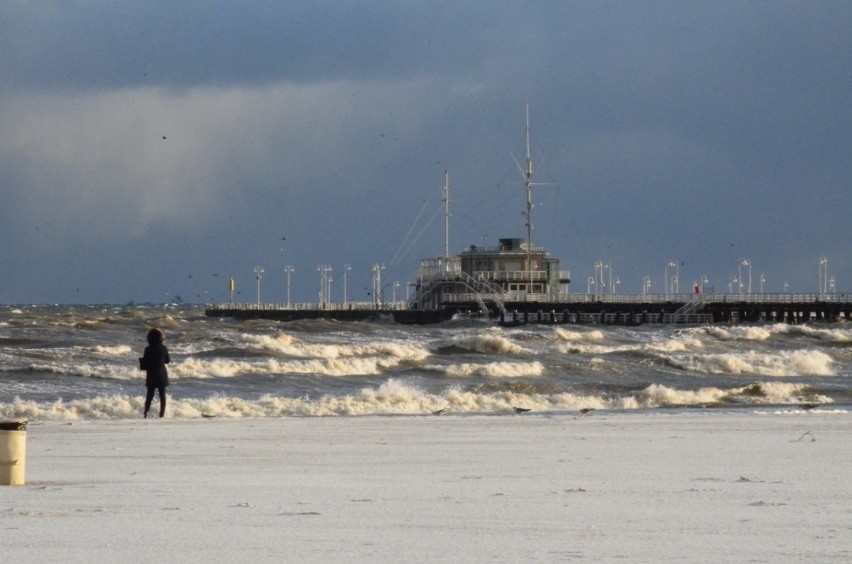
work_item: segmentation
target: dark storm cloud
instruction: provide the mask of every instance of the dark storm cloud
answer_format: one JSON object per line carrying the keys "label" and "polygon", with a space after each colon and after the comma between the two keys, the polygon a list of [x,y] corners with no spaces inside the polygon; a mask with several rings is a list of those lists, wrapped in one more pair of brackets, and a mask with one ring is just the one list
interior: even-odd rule
{"label": "dark storm cloud", "polygon": [[[518,178],[510,153],[523,152],[523,110],[530,103],[535,158],[541,181],[559,185],[535,189],[534,235],[582,281],[597,260],[610,260],[622,271],[624,291],[637,291],[643,274],[659,279],[667,259],[684,260],[683,281],[707,273],[721,292],[742,257],[764,270],[777,291],[788,276],[797,291],[816,287],[817,258],[825,253],[842,286],[852,284],[852,258],[848,252],[852,130],[852,5],[841,2],[414,2],[79,2],[0,3],[0,235],[12,243],[0,248],[0,266],[6,274],[0,301],[113,301],[155,299],[188,291],[186,268],[245,276],[255,264],[265,265],[273,287],[285,263],[297,265],[294,294],[312,298],[316,263],[353,263],[352,281],[375,261],[390,261],[424,200],[437,201],[443,168],[449,168],[455,193],[451,248],[524,234]],[[442,250],[441,229],[430,229],[388,278],[412,276],[418,258]],[[159,266],[155,272],[126,276],[140,256]],[[69,294],[69,279],[90,294]]]}
{"label": "dark storm cloud", "polygon": [[227,1],[183,2],[55,2],[46,4],[6,3],[0,8],[5,54],[0,69],[4,89],[31,89],[61,91],[110,89],[146,86],[179,88],[273,83],[279,81],[310,82],[327,80],[396,78],[430,69],[456,73],[476,64],[489,46],[482,38],[483,29],[510,34],[511,22],[488,15],[492,11],[450,2],[371,2],[328,0],[305,2],[235,2]]}

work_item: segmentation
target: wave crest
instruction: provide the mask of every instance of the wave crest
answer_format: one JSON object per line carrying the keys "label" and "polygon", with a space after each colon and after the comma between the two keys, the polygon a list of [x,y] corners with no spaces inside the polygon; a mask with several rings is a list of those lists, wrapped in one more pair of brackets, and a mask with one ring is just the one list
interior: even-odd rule
{"label": "wave crest", "polygon": [[512,355],[521,355],[532,354],[532,351],[513,342],[504,335],[500,329],[489,329],[489,330],[478,332],[474,334],[466,334],[456,335],[447,339],[440,340],[437,344],[439,348],[457,348],[474,351],[482,353],[488,353]]}
{"label": "wave crest", "polygon": [[[709,387],[696,390],[680,390],[655,383],[642,390],[618,396],[586,395],[567,392],[552,394],[533,394],[507,390],[486,393],[452,388],[436,394],[428,393],[403,382],[392,379],[375,388],[364,388],[360,392],[343,396],[326,396],[316,399],[267,395],[254,400],[220,395],[195,399],[169,398],[168,416],[180,418],[218,417],[237,418],[245,417],[403,415],[426,415],[434,413],[467,414],[513,414],[518,406],[536,412],[562,412],[586,409],[627,410],[646,408],[721,405],[763,405],[807,403],[829,404],[833,401],[828,397],[810,392],[805,384],[764,382],[728,389]],[[70,401],[38,402],[16,399],[9,403],[0,403],[0,417],[33,420],[124,419],[140,418],[145,398],[140,396],[112,396]]]}
{"label": "wave crest", "polygon": [[810,350],[793,350],[774,353],[762,353],[751,351],[740,353],[722,353],[698,355],[672,356],[667,359],[671,365],[692,372],[719,374],[756,374],[779,377],[808,375],[831,376],[835,374],[832,368],[833,359],[827,354],[820,351]]}

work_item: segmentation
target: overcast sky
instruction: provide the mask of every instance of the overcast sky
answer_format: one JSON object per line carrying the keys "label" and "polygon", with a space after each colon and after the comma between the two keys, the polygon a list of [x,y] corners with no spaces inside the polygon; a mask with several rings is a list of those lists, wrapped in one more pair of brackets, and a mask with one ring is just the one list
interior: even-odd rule
{"label": "overcast sky", "polygon": [[449,170],[451,190],[450,250],[456,254],[471,244],[494,245],[499,237],[525,237],[525,196],[513,157],[524,154],[524,107],[528,103],[536,177],[533,242],[544,246],[572,275],[571,291],[584,293],[597,260],[611,265],[620,292],[640,293],[645,275],[663,293],[666,261],[677,260],[682,292],[705,275],[716,292],[727,291],[744,258],[752,265],[752,290],[781,291],[817,292],[823,255],[838,292],[852,290],[852,190],[852,2],[528,1],[252,1],[10,1],[0,3],[0,303],[92,303],[228,301],[227,278],[235,276],[239,301],[256,301],[255,266],[263,266],[262,301],[285,300],[284,265],[292,265],[292,300],[317,300],[320,263],[332,266],[334,300],[343,298],[343,265],[349,263],[349,299],[367,299],[372,263],[385,264],[384,282],[400,282],[399,296],[416,276],[418,259],[443,253],[443,222],[439,210],[444,169]]}

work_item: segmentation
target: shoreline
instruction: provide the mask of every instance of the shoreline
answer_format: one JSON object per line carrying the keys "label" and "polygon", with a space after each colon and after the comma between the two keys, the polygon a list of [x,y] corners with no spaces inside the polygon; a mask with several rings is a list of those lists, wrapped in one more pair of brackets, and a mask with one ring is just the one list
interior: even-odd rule
{"label": "shoreline", "polygon": [[632,561],[686,560],[699,562],[729,560],[791,561],[852,558],[850,477],[852,417],[847,412],[739,413],[685,410],[674,412],[567,415],[483,416],[366,416],[358,417],[48,421],[28,428],[27,486],[0,487],[0,527],[4,527],[4,552],[12,562],[140,561],[160,557],[189,562],[239,560],[274,561],[544,561],[628,558]]}

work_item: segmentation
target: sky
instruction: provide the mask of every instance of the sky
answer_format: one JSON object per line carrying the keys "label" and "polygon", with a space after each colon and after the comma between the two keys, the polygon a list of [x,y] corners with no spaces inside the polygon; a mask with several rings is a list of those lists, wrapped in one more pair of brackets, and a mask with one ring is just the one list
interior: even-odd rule
{"label": "sky", "polygon": [[450,252],[526,235],[525,194],[516,160],[524,160],[527,105],[535,178],[532,238],[572,273],[571,293],[586,293],[597,262],[605,263],[619,293],[641,293],[648,278],[653,292],[664,293],[668,261],[678,263],[679,291],[706,277],[707,290],[739,292],[735,276],[755,292],[816,292],[830,278],[837,292],[852,291],[852,197],[852,3],[837,1],[583,1],[369,0],[138,2],[9,0],[0,7],[0,304],[228,302],[228,278],[234,276],[237,302],[270,302],[286,301],[286,265],[292,266],[291,301],[317,301],[321,280],[318,265],[330,265],[332,300],[369,300],[373,264],[381,264],[385,296],[402,297],[416,277],[418,260],[444,254],[442,191],[445,169],[450,179]]}

